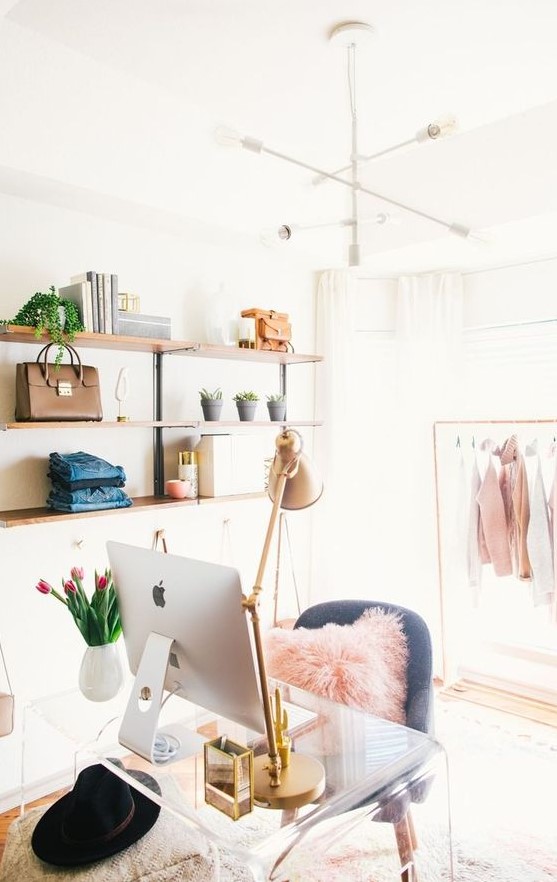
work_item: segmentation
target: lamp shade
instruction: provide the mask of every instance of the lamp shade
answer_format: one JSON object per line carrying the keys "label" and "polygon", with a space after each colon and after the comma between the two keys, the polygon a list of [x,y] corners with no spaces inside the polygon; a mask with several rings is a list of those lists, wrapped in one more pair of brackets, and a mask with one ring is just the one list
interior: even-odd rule
{"label": "lamp shade", "polygon": [[288,477],[285,485],[280,507],[287,510],[296,510],[306,508],[312,505],[321,497],[323,490],[323,482],[311,460],[301,451],[302,441],[298,433],[292,430],[287,430],[277,437],[275,457],[269,475],[268,495],[274,503],[276,496],[277,481],[280,475],[286,473]]}

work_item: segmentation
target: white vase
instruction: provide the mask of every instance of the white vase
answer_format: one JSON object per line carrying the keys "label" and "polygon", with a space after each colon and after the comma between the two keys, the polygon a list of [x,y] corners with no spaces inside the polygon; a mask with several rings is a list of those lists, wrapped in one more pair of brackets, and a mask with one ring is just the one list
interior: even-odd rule
{"label": "white vase", "polygon": [[83,695],[89,700],[99,702],[111,699],[121,690],[124,680],[122,663],[116,642],[97,646],[88,646],[83,657],[79,673],[79,687]]}
{"label": "white vase", "polygon": [[237,342],[237,310],[227,295],[224,285],[220,284],[218,291],[209,298],[206,309],[206,331],[207,341],[211,344],[230,346],[235,346]]}

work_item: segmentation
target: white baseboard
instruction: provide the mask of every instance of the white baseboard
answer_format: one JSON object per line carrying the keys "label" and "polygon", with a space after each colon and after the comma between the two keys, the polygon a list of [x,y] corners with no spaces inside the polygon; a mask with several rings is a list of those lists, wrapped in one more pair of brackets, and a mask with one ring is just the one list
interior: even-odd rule
{"label": "white baseboard", "polygon": [[74,771],[72,767],[65,770],[59,771],[55,774],[38,779],[23,787],[14,788],[1,794],[0,799],[0,813],[7,811],[46,796],[64,787],[73,786],[74,776]]}
{"label": "white baseboard", "polygon": [[533,684],[516,678],[507,678],[501,675],[477,671],[472,667],[459,667],[459,677],[468,681],[514,695],[538,701],[557,707],[557,691],[551,688]]}

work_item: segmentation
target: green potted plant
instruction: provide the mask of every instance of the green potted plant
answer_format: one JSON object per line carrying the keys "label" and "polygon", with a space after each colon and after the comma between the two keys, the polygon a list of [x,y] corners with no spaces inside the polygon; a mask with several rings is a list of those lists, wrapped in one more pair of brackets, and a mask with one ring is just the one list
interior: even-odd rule
{"label": "green potted plant", "polygon": [[242,391],[232,397],[236,404],[240,421],[249,421],[254,420],[256,410],[259,397],[254,391]]}
{"label": "green potted plant", "polygon": [[21,308],[13,319],[3,320],[3,324],[35,327],[35,337],[40,338],[45,330],[49,334],[51,341],[58,345],[54,364],[59,365],[63,356],[65,342],[73,342],[77,333],[85,330],[80,317],[76,304],[65,298],[60,298],[54,286],[51,286],[48,293],[36,292]]}
{"label": "green potted plant", "polygon": [[216,421],[220,419],[220,414],[223,406],[222,393],[220,387],[213,391],[210,391],[205,388],[203,388],[199,391],[204,418],[207,421]]}
{"label": "green potted plant", "polygon": [[284,421],[286,417],[286,396],[280,392],[275,394],[267,395],[267,405],[269,416],[271,421]]}

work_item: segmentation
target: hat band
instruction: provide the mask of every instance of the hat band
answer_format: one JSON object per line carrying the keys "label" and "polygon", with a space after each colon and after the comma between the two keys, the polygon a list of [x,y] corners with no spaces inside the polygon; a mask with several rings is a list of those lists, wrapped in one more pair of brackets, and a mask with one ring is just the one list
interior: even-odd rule
{"label": "hat band", "polygon": [[63,823],[61,829],[61,839],[67,844],[74,846],[79,846],[99,844],[109,842],[122,833],[128,827],[132,820],[135,812],[135,805],[133,802],[131,809],[127,817],[115,828],[107,833],[97,837],[82,839],[76,839],[68,835]]}

